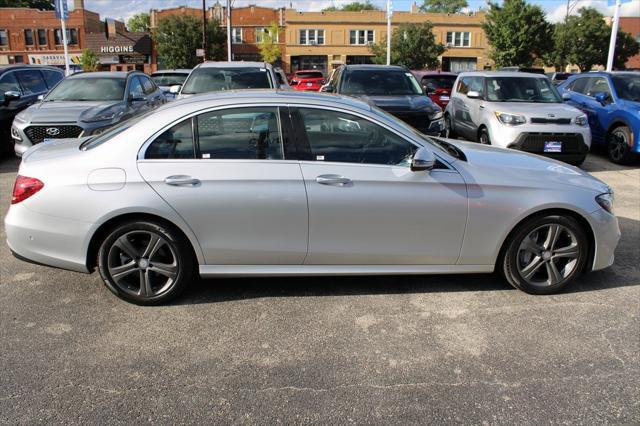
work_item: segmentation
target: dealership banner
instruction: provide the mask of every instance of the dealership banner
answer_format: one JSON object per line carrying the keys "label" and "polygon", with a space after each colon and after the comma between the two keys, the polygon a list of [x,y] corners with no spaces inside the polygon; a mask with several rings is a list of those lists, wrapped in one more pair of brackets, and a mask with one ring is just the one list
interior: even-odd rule
{"label": "dealership banner", "polygon": [[[64,54],[29,54],[29,63],[39,65],[65,65]],[[81,65],[80,54],[69,53],[70,64]]]}

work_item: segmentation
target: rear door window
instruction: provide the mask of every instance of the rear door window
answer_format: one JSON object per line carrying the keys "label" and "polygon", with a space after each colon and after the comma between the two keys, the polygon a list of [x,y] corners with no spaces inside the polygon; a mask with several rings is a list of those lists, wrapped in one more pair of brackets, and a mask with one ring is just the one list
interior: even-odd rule
{"label": "rear door window", "polygon": [[585,91],[586,85],[589,79],[587,78],[578,78],[572,82],[569,86],[569,89],[574,92],[576,92],[581,94],[585,94]]}
{"label": "rear door window", "polygon": [[192,119],[189,118],[165,131],[152,142],[146,151],[145,158],[148,159],[192,159],[195,157],[193,133],[192,128]]}
{"label": "rear door window", "polygon": [[57,71],[49,70],[44,69],[46,70],[41,70],[44,76],[47,85],[49,89],[53,88],[58,82],[64,78],[64,77],[63,73]]}
{"label": "rear door window", "polygon": [[16,71],[16,75],[20,83],[24,90],[25,94],[38,94],[47,92],[48,88],[42,75],[38,70],[20,70]]}

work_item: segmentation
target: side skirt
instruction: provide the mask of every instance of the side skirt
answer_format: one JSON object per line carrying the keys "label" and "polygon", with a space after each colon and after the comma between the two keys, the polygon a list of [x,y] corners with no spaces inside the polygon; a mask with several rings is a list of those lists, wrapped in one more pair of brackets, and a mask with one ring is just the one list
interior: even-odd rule
{"label": "side skirt", "polygon": [[205,278],[211,278],[223,276],[234,277],[259,276],[295,276],[350,275],[396,275],[411,274],[415,275],[430,274],[453,274],[476,273],[492,273],[495,265],[203,265],[199,267],[199,274]]}

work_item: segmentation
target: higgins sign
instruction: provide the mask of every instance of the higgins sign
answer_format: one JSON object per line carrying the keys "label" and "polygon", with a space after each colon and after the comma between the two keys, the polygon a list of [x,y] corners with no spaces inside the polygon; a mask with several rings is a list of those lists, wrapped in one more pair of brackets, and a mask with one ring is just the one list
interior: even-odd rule
{"label": "higgins sign", "polygon": [[126,46],[122,45],[124,46],[101,46],[100,49],[100,53],[132,53],[135,51],[134,50],[133,46]]}

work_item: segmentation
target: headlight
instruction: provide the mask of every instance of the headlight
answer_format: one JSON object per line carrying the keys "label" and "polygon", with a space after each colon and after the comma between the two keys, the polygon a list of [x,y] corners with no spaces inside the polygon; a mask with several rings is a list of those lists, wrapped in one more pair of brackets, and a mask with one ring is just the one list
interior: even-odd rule
{"label": "headlight", "polygon": [[512,114],[496,111],[495,114],[498,120],[502,123],[506,125],[518,125],[526,123],[526,118],[522,115]]}
{"label": "headlight", "polygon": [[432,120],[432,121],[441,119],[443,116],[443,115],[442,111],[437,111],[439,112],[434,113],[429,116],[430,120]]}
{"label": "headlight", "polygon": [[613,208],[614,200],[614,194],[612,193],[607,193],[596,196],[595,200],[603,209],[612,214],[614,214]]}
{"label": "headlight", "polygon": [[110,120],[114,118],[115,118],[116,114],[115,112],[110,112],[112,113],[107,113],[98,115],[93,117],[86,118],[81,121],[85,122],[94,122]]}
{"label": "headlight", "polygon": [[17,130],[17,129],[12,126],[11,129],[11,137],[16,140],[21,141],[22,141],[22,139],[19,134]]}
{"label": "headlight", "polygon": [[576,117],[575,117],[574,121],[576,125],[583,126],[587,126],[588,124],[588,119],[587,115],[583,114]]}

